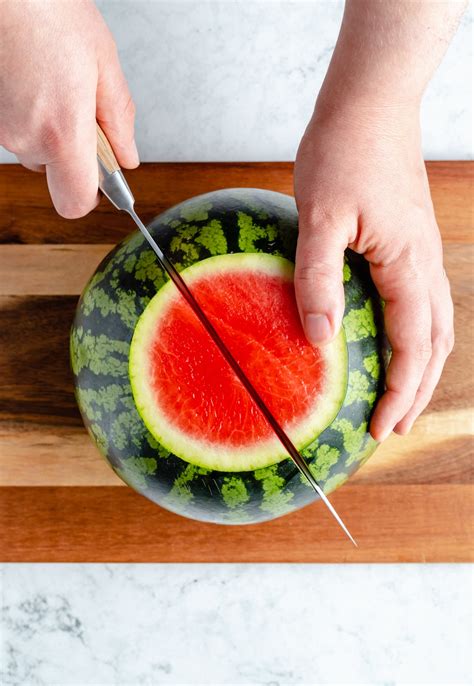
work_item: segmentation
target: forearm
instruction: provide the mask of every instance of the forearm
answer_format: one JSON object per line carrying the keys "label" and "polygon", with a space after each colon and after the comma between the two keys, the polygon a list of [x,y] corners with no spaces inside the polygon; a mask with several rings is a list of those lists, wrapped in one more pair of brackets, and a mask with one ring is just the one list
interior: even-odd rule
{"label": "forearm", "polygon": [[398,0],[394,2],[383,0],[347,0],[340,33],[333,56],[319,99],[323,102],[348,103],[378,107],[418,105],[428,82],[443,56],[467,4],[464,0],[450,0],[437,2],[426,0]]}
{"label": "forearm", "polygon": [[312,118],[299,145],[294,172],[295,196],[299,213],[299,234],[296,254],[295,293],[307,337],[316,345],[331,341],[341,326],[345,305],[342,281],[342,256],[347,246],[367,259],[374,284],[385,303],[384,325],[393,352],[386,376],[386,392],[378,403],[371,420],[371,434],[376,440],[383,441],[392,430],[405,434],[428,403],[453,345],[453,307],[442,257],[442,245],[431,200],[421,146],[419,106],[426,85],[443,56],[464,9],[465,2],[435,2],[416,0],[346,0],[343,22],[333,57]]}

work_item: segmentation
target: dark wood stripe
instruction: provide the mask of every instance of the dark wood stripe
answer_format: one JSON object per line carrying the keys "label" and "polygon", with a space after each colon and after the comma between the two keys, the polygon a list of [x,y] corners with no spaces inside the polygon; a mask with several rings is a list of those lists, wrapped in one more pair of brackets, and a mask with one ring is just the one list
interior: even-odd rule
{"label": "dark wood stripe", "polygon": [[44,424],[57,424],[78,425],[82,423],[74,398],[72,375],[69,368],[69,332],[78,297],[35,297],[5,296],[0,298],[0,420],[28,421]]}
{"label": "dark wood stripe", "polygon": [[104,487],[86,488],[0,488],[0,526],[3,533],[0,543],[0,560],[7,562],[340,562],[465,562],[474,560],[471,535],[473,486],[382,486],[378,488],[349,485],[332,495],[332,501],[359,543],[359,548],[353,547],[320,502],[285,517],[260,525],[225,527],[194,522],[171,514],[125,488]]}
{"label": "dark wood stripe", "polygon": [[[0,419],[14,419],[18,421],[41,421],[53,424],[64,422],[77,425],[80,421],[72,393],[72,379],[69,367],[69,333],[78,296],[0,296]],[[446,252],[448,257],[455,248],[458,270],[454,270],[454,259],[447,260],[452,264],[452,288],[456,311],[456,347],[447,362],[443,376],[430,405],[430,411],[442,411],[470,407],[472,399],[472,375],[467,372],[466,365],[472,354],[472,285],[468,279],[470,246],[448,246]]]}
{"label": "dark wood stripe", "polygon": [[[0,243],[117,243],[134,229],[130,218],[114,209],[108,201],[103,200],[98,208],[87,217],[72,221],[61,218],[52,209],[44,176],[30,172],[17,165],[0,165],[0,188],[4,189],[0,196]],[[126,175],[137,202],[137,209],[146,223],[169,207],[190,197],[214,190],[229,187],[259,187],[292,194],[292,163],[172,163],[142,164],[138,170],[127,171]]]}
{"label": "dark wood stripe", "polygon": [[[66,220],[56,215],[51,206],[44,175],[33,173],[17,165],[0,165],[0,243],[116,243],[131,231],[132,226],[129,218],[113,209],[105,199],[94,212],[79,220]],[[142,164],[139,169],[126,172],[137,201],[137,209],[146,222],[170,206],[192,196],[227,187],[258,187],[293,194],[292,162],[270,163],[164,163]],[[427,166],[436,213],[445,241],[464,242],[472,241],[472,225],[471,206],[473,162],[428,162]]]}

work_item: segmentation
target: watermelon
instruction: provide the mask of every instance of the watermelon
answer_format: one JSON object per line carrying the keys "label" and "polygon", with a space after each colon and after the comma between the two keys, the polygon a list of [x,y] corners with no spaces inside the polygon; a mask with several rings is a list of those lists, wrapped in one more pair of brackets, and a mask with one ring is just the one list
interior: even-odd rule
{"label": "watermelon", "polygon": [[[302,507],[318,497],[300,474],[190,308],[160,267],[155,255],[138,231],[119,244],[101,263],[80,298],[71,332],[71,361],[78,404],[88,432],[109,464],[124,482],[159,505],[187,517],[221,524],[243,524],[268,520]],[[219,333],[301,453],[326,494],[343,484],[372,454],[377,446],[367,430],[373,408],[384,387],[383,362],[384,344],[381,307],[364,259],[346,250],[343,274],[346,306],[342,330],[330,345],[315,349],[306,341],[297,313],[293,283],[294,262],[297,234],[297,214],[294,200],[287,195],[255,189],[227,189],[192,198],[160,214],[148,228],[189,285]]]}
{"label": "watermelon", "polygon": [[[150,302],[137,323],[130,350],[129,374],[136,406],[147,427],[155,438],[176,455],[199,466],[222,471],[248,471],[269,466],[289,456],[252,399],[173,283],[169,280]],[[283,258],[263,253],[236,253],[208,258],[184,270],[182,276],[208,315],[219,334],[254,384],[268,407],[298,447],[305,447],[331,423],[343,402],[347,386],[347,348],[343,329],[332,344],[320,349],[312,347],[305,338],[296,307],[293,283],[293,265]]]}

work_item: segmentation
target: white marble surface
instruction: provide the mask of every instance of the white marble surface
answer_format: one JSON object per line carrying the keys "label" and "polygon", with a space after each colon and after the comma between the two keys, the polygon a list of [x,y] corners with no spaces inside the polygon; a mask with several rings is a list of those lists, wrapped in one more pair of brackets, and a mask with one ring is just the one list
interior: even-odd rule
{"label": "white marble surface", "polygon": [[[98,4],[117,41],[124,69],[137,105],[137,140],[143,161],[256,160],[292,160],[311,112],[337,37],[343,6],[342,0],[297,1],[241,0],[199,0],[164,2],[157,0],[98,0]],[[423,104],[422,119],[425,158],[430,159],[466,159],[472,155],[472,10],[467,12],[442,64],[430,84]],[[0,162],[15,159],[0,149]]]}
{"label": "white marble surface", "polygon": [[398,684],[455,685],[472,683],[471,648],[472,567],[463,565],[3,565],[3,683],[27,686],[38,684],[84,685],[193,684],[263,684],[270,686],[289,684],[364,684],[394,686]]}

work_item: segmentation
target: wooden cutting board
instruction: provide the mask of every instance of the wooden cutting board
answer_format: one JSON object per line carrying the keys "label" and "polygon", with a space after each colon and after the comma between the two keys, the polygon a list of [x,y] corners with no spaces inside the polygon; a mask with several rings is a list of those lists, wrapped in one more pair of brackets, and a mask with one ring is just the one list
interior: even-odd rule
{"label": "wooden cutting board", "polygon": [[[91,216],[73,222],[60,218],[52,211],[44,177],[10,164],[0,167],[0,418],[0,558],[4,561],[329,562],[472,561],[473,492],[472,488],[473,370],[472,356],[473,250],[472,164],[467,162],[436,162],[427,165],[456,308],[456,346],[432,402],[408,438],[391,437],[351,481],[331,498],[359,542],[358,550],[348,542],[320,502],[278,520],[259,525],[226,527],[191,522],[157,507],[122,484],[88,440],[76,407],[68,361],[68,333],[79,293],[98,263],[113,245],[133,229],[127,217],[116,212],[105,200]],[[146,221],[171,205],[193,195],[225,187],[250,186],[292,193],[292,163],[260,163],[256,164],[147,164],[127,175],[136,196],[138,211]]]}

